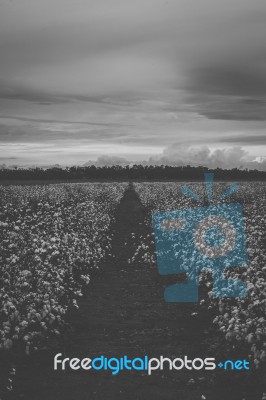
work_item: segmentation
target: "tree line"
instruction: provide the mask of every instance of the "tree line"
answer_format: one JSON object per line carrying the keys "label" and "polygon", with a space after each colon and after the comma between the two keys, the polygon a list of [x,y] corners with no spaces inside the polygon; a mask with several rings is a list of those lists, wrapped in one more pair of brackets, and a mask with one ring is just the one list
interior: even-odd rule
{"label": "tree line", "polygon": [[246,169],[242,170],[236,168],[228,170],[218,168],[214,169],[210,169],[201,166],[197,167],[191,166],[171,166],[159,165],[161,166],[145,165],[121,166],[120,165],[108,166],[97,166],[92,165],[88,166],[74,166],[65,168],[55,167],[47,169],[41,168],[22,168],[10,169],[4,168],[0,170],[0,181],[19,180],[67,181],[106,180],[161,180],[202,181],[204,172],[214,172],[216,180],[226,181],[239,180],[266,180],[266,171],[250,170]]}

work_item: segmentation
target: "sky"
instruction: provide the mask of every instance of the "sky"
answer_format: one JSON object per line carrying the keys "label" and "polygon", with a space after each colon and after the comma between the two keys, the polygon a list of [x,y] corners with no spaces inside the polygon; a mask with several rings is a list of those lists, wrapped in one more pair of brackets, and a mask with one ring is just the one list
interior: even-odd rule
{"label": "sky", "polygon": [[81,165],[90,161],[101,163],[123,163],[127,160],[135,162],[189,164],[228,167],[242,167],[266,169],[266,0],[53,0],[0,0],[0,164],[25,166],[57,164],[66,165]]}

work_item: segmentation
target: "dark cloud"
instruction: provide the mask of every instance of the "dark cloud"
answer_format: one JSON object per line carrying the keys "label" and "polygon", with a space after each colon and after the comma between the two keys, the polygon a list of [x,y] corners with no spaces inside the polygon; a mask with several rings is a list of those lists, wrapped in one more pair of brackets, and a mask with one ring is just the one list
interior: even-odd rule
{"label": "dark cloud", "polygon": [[247,144],[252,146],[253,145],[259,145],[266,146],[266,135],[264,134],[260,135],[250,135],[246,136],[242,135],[232,135],[226,138],[221,138],[220,141],[221,142],[241,144],[245,145]]}
{"label": "dark cloud", "polygon": [[[246,66],[239,65],[237,69],[223,69],[218,65],[211,68],[197,69],[188,72],[189,82],[186,86],[186,90],[198,93],[201,93],[230,96],[236,96],[243,97],[243,102],[253,100],[260,102],[260,101],[265,103],[265,97],[263,100],[259,99],[253,99],[251,98],[245,99],[245,96],[266,96],[266,71],[257,71],[255,67],[249,71],[243,70]],[[265,62],[266,60],[266,54],[265,56]]]}
{"label": "dark cloud", "polygon": [[196,69],[188,72],[187,79],[188,83],[184,85],[184,90],[187,92],[186,99],[188,103],[193,105],[195,110],[210,119],[235,120],[252,121],[266,121],[266,71],[256,71],[256,69],[247,72],[240,69],[236,70],[225,70],[217,66],[216,68]]}
{"label": "dark cloud", "polygon": [[6,87],[0,85],[0,99],[11,100],[19,100],[46,105],[60,104],[64,103],[83,102],[103,103],[106,100],[101,96],[92,96],[79,94],[67,93],[61,93],[50,91],[48,92],[43,89],[35,89],[31,88],[21,87],[21,85],[14,85]]}
{"label": "dark cloud", "polygon": [[246,100],[238,97],[230,96],[225,96],[211,95],[204,93],[202,93],[197,96],[193,96],[192,98],[188,97],[187,101],[193,105],[193,109],[197,112],[203,115],[209,119],[217,120],[236,121],[266,121],[266,116],[265,109],[266,109],[264,100],[252,99]]}
{"label": "dark cloud", "polygon": [[26,122],[35,122],[47,124],[55,124],[78,125],[99,126],[108,126],[112,127],[119,126],[130,126],[128,125],[118,124],[109,122],[109,123],[96,122],[82,121],[59,120],[51,119],[41,119],[22,117],[8,115],[2,116],[4,115],[0,115],[0,119],[11,119]]}

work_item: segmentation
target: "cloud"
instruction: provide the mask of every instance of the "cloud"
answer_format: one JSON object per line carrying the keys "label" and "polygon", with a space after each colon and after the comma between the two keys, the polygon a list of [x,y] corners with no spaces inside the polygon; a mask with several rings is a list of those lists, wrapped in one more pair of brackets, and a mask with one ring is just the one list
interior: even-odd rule
{"label": "cloud", "polygon": [[189,90],[203,93],[238,96],[244,96],[243,103],[253,104],[257,105],[261,103],[265,103],[265,99],[261,100],[256,98],[252,99],[252,98],[245,100],[246,96],[266,96],[266,72],[258,69],[257,65],[253,66],[247,65],[244,72],[241,65],[234,66],[234,62],[230,69],[228,66],[227,68],[220,65],[215,65],[211,67],[205,66],[205,68],[192,69],[189,75],[191,79],[189,84],[186,88]]}
{"label": "cloud", "polygon": [[266,116],[265,112],[266,104],[266,73],[261,71],[259,74],[255,67],[248,73],[241,70],[240,65],[238,70],[224,70],[218,67],[211,69],[199,69],[188,72],[188,83],[184,88],[187,92],[185,96],[187,102],[193,105],[193,109],[203,115],[210,119],[250,121],[266,121]]}
{"label": "cloud", "polygon": [[213,150],[206,146],[192,146],[176,144],[173,144],[166,148],[161,156],[153,157],[149,157],[148,163],[159,165],[161,164],[168,165],[175,165],[182,166],[186,165],[197,166],[205,166],[211,168],[225,168],[223,169],[237,168],[266,169],[266,162],[256,162],[249,152],[238,146],[225,148],[218,148]]}
{"label": "cloud", "polygon": [[123,157],[113,156],[103,155],[99,157],[98,157],[96,161],[90,161],[85,163],[84,166],[92,165],[101,166],[108,166],[119,165],[123,166],[128,165],[129,161],[125,158]]}
{"label": "cloud", "polygon": [[0,119],[6,120],[7,119],[16,120],[24,122],[31,122],[35,123],[36,122],[44,124],[62,124],[69,125],[67,124],[74,125],[86,125],[91,126],[89,125],[96,126],[111,126],[109,127],[118,126],[129,126],[127,125],[111,123],[111,122],[106,123],[100,122],[80,121],[63,120],[47,119],[23,117],[7,115],[0,115]]}
{"label": "cloud", "polygon": [[[147,157],[160,152],[172,143],[186,144],[190,149],[186,157],[176,150],[175,157],[185,162],[202,162],[206,156],[209,163],[233,163],[234,153],[213,153],[219,146],[227,148],[235,144],[249,152],[253,157],[266,155],[266,144],[264,138],[266,114],[266,47],[265,43],[266,27],[266,0],[245,1],[241,0],[112,0],[108,1],[22,0],[10,4],[6,1],[1,9],[0,20],[1,31],[0,102],[1,115],[11,118],[3,120],[0,129],[0,141],[8,143],[10,155],[15,157],[19,154],[15,144],[36,143],[33,153],[29,145],[23,154],[24,162],[35,159],[37,163],[40,155],[45,150],[46,160],[67,162],[67,149],[71,149],[71,163],[84,162],[90,158],[90,148],[93,148],[94,159],[105,153],[101,150],[103,144],[110,148],[109,154],[120,156],[136,154],[141,158],[144,151]],[[237,153],[237,162],[249,162],[242,153]],[[199,151],[191,151],[194,146],[208,145]],[[174,157],[168,149],[161,157]],[[84,150],[81,157],[81,146]]]}
{"label": "cloud", "polygon": [[240,143],[243,145],[257,145],[266,146],[266,136],[264,132],[260,134],[244,135],[245,134],[236,135],[232,134],[229,136],[220,139],[220,142],[233,143],[239,144]]}
{"label": "cloud", "polygon": [[6,82],[2,79],[0,82],[0,99],[18,101],[22,101],[44,105],[51,105],[68,103],[79,103],[83,102],[88,103],[108,103],[108,99],[107,99],[102,95],[94,95],[78,93],[77,90],[75,94],[70,92],[67,87],[63,90],[59,91],[51,90],[47,90],[43,87],[33,87],[25,85],[19,82],[12,82],[7,86]]}

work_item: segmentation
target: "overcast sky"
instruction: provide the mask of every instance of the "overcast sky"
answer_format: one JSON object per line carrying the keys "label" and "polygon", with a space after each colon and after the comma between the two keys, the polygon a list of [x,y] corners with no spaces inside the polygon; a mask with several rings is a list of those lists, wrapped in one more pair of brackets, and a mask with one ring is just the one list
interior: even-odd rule
{"label": "overcast sky", "polygon": [[220,165],[248,165],[257,157],[266,157],[266,0],[33,0],[0,0],[0,163],[23,165],[38,164],[82,164],[102,156],[121,157],[131,160],[173,160],[200,163],[206,158]]}

